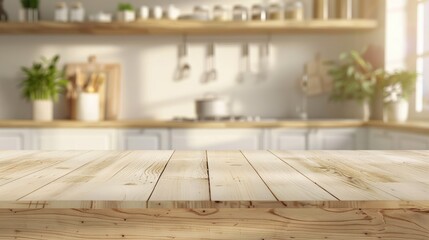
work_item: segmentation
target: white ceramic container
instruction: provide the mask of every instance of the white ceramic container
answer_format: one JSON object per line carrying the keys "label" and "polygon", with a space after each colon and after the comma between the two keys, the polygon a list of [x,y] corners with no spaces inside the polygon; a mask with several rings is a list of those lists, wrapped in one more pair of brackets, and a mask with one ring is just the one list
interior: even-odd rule
{"label": "white ceramic container", "polygon": [[33,120],[38,121],[52,121],[53,119],[53,101],[51,100],[37,100],[33,101]]}
{"label": "white ceramic container", "polygon": [[99,121],[100,119],[100,97],[98,93],[80,93],[78,98],[77,109],[77,120],[82,121]]}
{"label": "white ceramic container", "polygon": [[407,121],[408,120],[409,112],[409,104],[407,100],[402,99],[396,102],[387,103],[385,106],[385,110],[384,112],[386,116],[385,115],[385,119],[389,122],[395,122],[402,123]]}

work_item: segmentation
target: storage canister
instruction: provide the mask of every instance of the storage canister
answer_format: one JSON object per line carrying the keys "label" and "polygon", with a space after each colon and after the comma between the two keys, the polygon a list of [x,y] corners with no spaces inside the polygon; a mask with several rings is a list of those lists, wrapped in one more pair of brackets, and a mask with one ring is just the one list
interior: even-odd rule
{"label": "storage canister", "polygon": [[325,20],[329,19],[329,0],[314,0],[313,3],[313,17],[316,19],[320,19]]}

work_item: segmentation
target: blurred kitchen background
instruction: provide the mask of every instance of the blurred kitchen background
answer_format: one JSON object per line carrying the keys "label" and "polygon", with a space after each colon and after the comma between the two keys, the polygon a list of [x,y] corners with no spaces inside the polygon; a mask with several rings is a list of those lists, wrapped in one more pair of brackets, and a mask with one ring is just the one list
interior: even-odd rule
{"label": "blurred kitchen background", "polygon": [[[258,116],[266,118],[298,118],[303,96],[299,83],[304,73],[304,65],[318,54],[324,59],[336,59],[340,53],[354,49],[361,50],[368,46],[384,49],[384,30],[385,9],[381,0],[381,6],[377,14],[379,28],[368,31],[358,31],[334,32],[327,31],[278,34],[261,34],[232,36],[226,35],[188,36],[189,64],[193,67],[189,79],[174,82],[173,78],[177,63],[177,48],[183,39],[183,35],[161,36],[132,35],[116,36],[61,35],[54,34],[19,36],[13,35],[4,35],[0,37],[0,51],[3,57],[0,58],[0,119],[31,119],[32,106],[22,98],[17,86],[23,77],[20,67],[30,65],[42,56],[51,57],[57,54],[61,57],[61,65],[70,63],[85,62],[89,55],[96,55],[99,62],[118,63],[122,68],[122,87],[119,119],[139,119],[143,118],[170,119],[177,117],[195,117],[194,99],[201,98],[207,93],[213,93],[226,98],[231,102],[234,115]],[[264,80],[256,79],[238,83],[237,79],[240,69],[241,44],[249,43],[251,68],[257,69],[258,59],[258,45],[265,43],[269,38],[270,50],[269,72]],[[328,101],[328,93],[308,98],[308,115],[312,118],[354,118],[359,116],[355,110],[360,107],[350,103],[336,103]],[[265,4],[256,0],[226,1],[150,1],[127,0],[137,11],[143,5],[150,7],[159,6],[166,7],[173,4],[184,13],[191,13],[196,5],[204,6],[225,5],[231,7],[238,4],[250,7],[255,4]],[[205,66],[205,52],[207,43],[215,43],[216,55],[217,80],[206,84],[200,82]],[[87,14],[97,13],[101,11],[114,14],[120,1],[81,0]],[[42,1],[40,3],[41,19],[49,21],[54,21],[57,1]],[[10,21],[18,21],[18,13],[21,6],[20,1],[5,0],[4,5],[10,16]],[[308,20],[313,18],[313,0],[303,0],[304,16]],[[55,118],[62,119],[67,117],[67,108],[64,101],[60,101],[55,111]],[[353,16],[358,17],[358,1],[354,1]],[[63,1],[70,7],[75,0]]]}

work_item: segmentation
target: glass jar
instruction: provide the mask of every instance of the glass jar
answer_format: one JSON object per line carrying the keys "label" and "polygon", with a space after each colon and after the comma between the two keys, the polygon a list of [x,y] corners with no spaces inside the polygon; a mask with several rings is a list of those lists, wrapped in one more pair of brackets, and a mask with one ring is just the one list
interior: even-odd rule
{"label": "glass jar", "polygon": [[210,11],[208,7],[206,6],[195,6],[194,9],[194,15],[200,20],[210,20]]}
{"label": "glass jar", "polygon": [[267,17],[267,14],[265,9],[262,5],[258,4],[256,4],[252,6],[251,13],[251,18],[252,20],[261,21],[266,21]]}
{"label": "glass jar", "polygon": [[301,21],[304,20],[304,4],[301,2],[303,1],[294,1],[296,2],[289,3],[286,5],[285,10],[285,17],[286,19],[295,20]]}
{"label": "glass jar", "polygon": [[230,19],[230,12],[228,7],[220,5],[215,5],[213,9],[213,20],[218,21],[229,21]]}
{"label": "glass jar", "polygon": [[73,22],[84,22],[85,18],[85,11],[81,2],[77,2],[73,4],[72,5],[70,12],[70,21]]}
{"label": "glass jar", "polygon": [[283,13],[283,9],[281,5],[277,3],[274,3],[269,5],[268,16],[269,14],[269,20],[280,20],[284,18]]}
{"label": "glass jar", "polygon": [[233,9],[233,20],[236,21],[247,21],[249,18],[248,9],[245,7],[241,5],[235,5]]}

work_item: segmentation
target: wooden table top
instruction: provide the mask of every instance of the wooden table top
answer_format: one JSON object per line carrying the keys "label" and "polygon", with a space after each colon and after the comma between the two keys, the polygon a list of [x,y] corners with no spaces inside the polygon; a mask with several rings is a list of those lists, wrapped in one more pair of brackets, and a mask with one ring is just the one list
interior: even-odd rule
{"label": "wooden table top", "polygon": [[0,151],[0,208],[71,208],[86,209],[123,208],[309,208],[313,207],[340,208],[429,208],[429,151],[289,151],[285,152],[269,151],[116,151]]}

